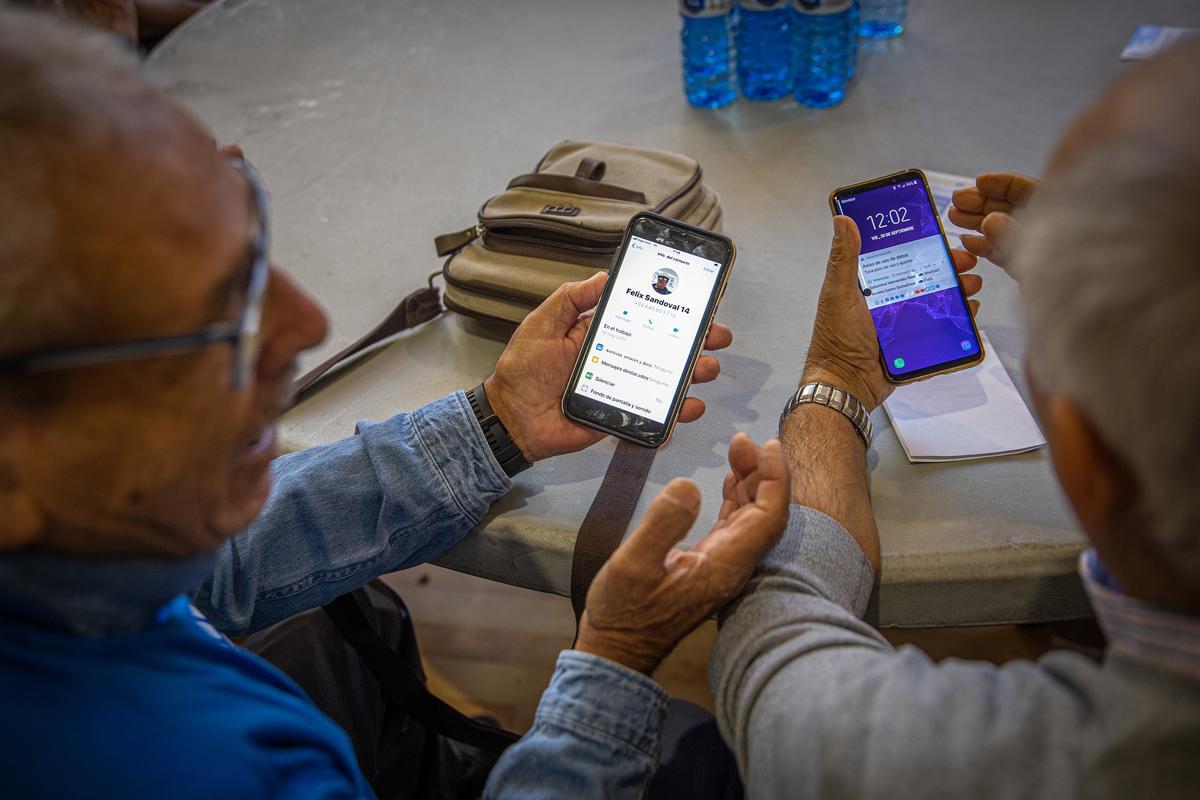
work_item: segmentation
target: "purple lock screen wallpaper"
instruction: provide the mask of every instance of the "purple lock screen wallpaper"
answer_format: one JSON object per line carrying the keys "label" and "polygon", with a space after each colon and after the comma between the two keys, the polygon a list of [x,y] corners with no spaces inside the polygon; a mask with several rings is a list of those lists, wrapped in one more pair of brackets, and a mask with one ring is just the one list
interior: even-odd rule
{"label": "purple lock screen wallpaper", "polygon": [[[903,376],[979,354],[979,345],[964,298],[958,286],[953,265],[940,242],[937,214],[921,181],[910,179],[839,199],[840,212],[856,221],[862,240],[861,262],[865,274],[868,262],[888,264],[888,285],[867,298],[884,359],[893,375]],[[919,272],[907,268],[912,254],[925,260]],[[879,292],[888,293],[896,284],[903,284],[895,295],[879,298]]]}

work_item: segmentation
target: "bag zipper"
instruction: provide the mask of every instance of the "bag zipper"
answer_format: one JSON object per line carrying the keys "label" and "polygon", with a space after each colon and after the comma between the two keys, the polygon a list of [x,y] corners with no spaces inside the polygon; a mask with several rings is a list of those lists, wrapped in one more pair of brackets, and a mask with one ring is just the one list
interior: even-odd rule
{"label": "bag zipper", "polygon": [[483,289],[453,278],[449,275],[448,267],[452,257],[443,265],[442,274],[443,281],[448,285],[472,294],[486,296],[501,300],[529,305],[530,309],[534,308],[540,303],[532,301],[527,297],[508,294],[488,289]]}
{"label": "bag zipper", "polygon": [[[522,244],[527,244],[539,248],[577,252],[601,254],[612,254],[615,250],[615,245],[588,246],[574,243],[568,240],[549,238],[542,238],[511,233],[500,232],[493,229],[486,229],[483,238],[485,245],[494,240]],[[616,244],[620,244],[620,239],[616,239]]]}
{"label": "bag zipper", "polygon": [[702,170],[698,165],[690,180],[680,189],[665,199],[652,210],[657,213],[688,192],[700,181],[702,174]]}
{"label": "bag zipper", "polygon": [[478,223],[471,227],[455,233],[445,234],[435,238],[435,248],[439,257],[445,257],[456,253],[483,235],[486,229],[483,225]]}

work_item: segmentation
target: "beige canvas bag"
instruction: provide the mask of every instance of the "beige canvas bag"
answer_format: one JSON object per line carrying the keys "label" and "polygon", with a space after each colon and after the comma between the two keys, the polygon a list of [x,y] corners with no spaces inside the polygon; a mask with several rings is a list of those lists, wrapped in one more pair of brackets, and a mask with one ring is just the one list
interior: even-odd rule
{"label": "beige canvas bag", "polygon": [[515,177],[503,192],[487,200],[479,210],[474,227],[435,239],[438,255],[449,256],[443,267],[445,307],[465,315],[517,324],[563,282],[582,280],[611,266],[629,220],[638,211],[650,210],[715,232],[721,230],[722,212],[717,194],[703,183],[700,165],[688,156],[656,149],[602,142],[561,141],[536,164],[533,172]]}

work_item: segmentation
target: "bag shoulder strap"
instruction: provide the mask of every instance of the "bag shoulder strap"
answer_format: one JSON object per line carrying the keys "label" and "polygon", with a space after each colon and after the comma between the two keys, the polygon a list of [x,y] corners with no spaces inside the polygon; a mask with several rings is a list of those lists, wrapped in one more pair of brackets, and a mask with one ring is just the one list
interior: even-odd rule
{"label": "bag shoulder strap", "polygon": [[621,543],[642,491],[657,450],[622,439],[617,446],[598,491],[578,531],[573,554],[571,582],[571,597],[577,628],[584,609],[588,590],[596,574]]}
{"label": "bag shoulder strap", "polygon": [[297,403],[315,391],[325,376],[341,364],[381,341],[395,334],[433,319],[441,313],[442,308],[439,290],[432,286],[432,276],[429,285],[409,294],[379,323],[366,334],[342,350],[307,372],[293,383],[293,393]]}
{"label": "bag shoulder strap", "polygon": [[451,739],[497,755],[519,739],[519,735],[467,717],[431,693],[416,670],[395,652],[371,625],[354,591],[336,599],[322,608],[338,630],[354,648],[382,688],[386,697],[405,713],[431,730]]}

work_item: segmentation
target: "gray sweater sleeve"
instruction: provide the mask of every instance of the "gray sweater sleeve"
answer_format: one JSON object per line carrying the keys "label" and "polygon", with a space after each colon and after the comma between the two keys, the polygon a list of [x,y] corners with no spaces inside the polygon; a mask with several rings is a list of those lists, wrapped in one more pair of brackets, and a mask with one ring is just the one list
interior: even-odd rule
{"label": "gray sweater sleeve", "polygon": [[833,519],[813,509],[793,505],[786,535],[763,563],[741,598],[724,615],[712,661],[711,678],[721,731],[733,747],[750,797],[836,798],[1072,796],[1077,790],[1080,728],[1088,716],[1095,687],[1088,685],[1092,671],[1081,657],[1056,654],[1036,664],[1019,662],[1003,667],[952,660],[935,665],[915,647],[893,649],[879,633],[860,619],[872,590],[874,573],[852,536]]}

